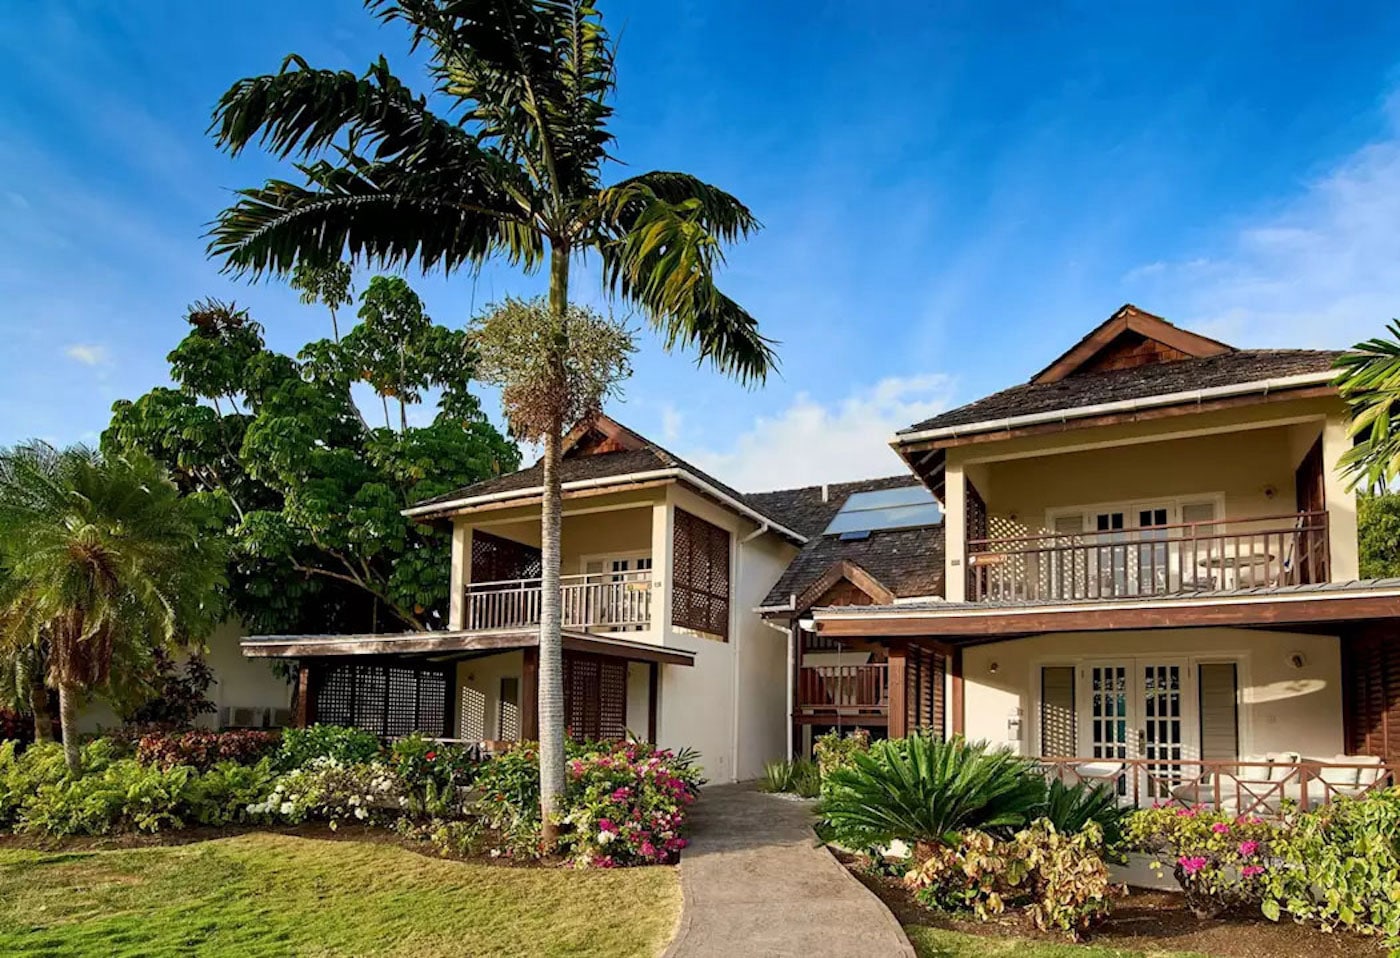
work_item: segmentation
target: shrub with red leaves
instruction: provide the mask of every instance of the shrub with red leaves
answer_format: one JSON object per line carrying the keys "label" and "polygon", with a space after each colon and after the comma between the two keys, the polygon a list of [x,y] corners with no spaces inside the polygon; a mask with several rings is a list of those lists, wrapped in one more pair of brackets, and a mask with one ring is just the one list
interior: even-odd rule
{"label": "shrub with red leaves", "polygon": [[200,729],[178,732],[158,732],[142,736],[137,747],[137,760],[143,764],[169,768],[183,765],[205,770],[220,762],[232,762],[240,764],[253,764],[274,752],[280,746],[280,731],[242,730],[215,731]]}

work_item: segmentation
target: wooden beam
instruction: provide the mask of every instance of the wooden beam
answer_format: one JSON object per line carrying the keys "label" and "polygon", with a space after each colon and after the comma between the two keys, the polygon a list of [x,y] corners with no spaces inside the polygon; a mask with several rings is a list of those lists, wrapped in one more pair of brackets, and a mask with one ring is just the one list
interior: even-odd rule
{"label": "wooden beam", "polygon": [[964,676],[963,671],[962,649],[954,648],[949,656],[950,694],[949,699],[950,723],[952,735],[959,736],[965,734]]}
{"label": "wooden beam", "polygon": [[902,641],[890,642],[888,662],[888,733],[890,738],[905,738],[908,733],[907,684],[907,644]]}
{"label": "wooden beam", "polygon": [[539,705],[538,701],[539,687],[539,655],[538,648],[525,648],[523,652],[523,657],[520,696],[520,716],[522,741],[539,741]]}
{"label": "wooden beam", "polygon": [[[470,506],[447,507],[440,511],[413,516],[416,521],[424,522],[456,517],[474,515],[530,506],[540,506],[542,502],[541,495],[535,494]],[[567,502],[599,496],[654,488],[672,484],[677,480],[668,478],[637,482],[623,482],[619,476],[619,483],[611,485],[563,491],[563,500]],[[645,505],[638,502],[637,507]]]}
{"label": "wooden beam", "polygon": [[297,706],[293,721],[294,726],[298,728],[306,728],[313,724],[315,716],[314,701],[314,684],[312,678],[313,664],[306,662],[301,662],[298,669],[297,680]]}
{"label": "wooden beam", "polygon": [[659,677],[660,663],[656,662],[647,663],[648,671],[648,741],[654,745],[658,743],[658,719]]}
{"label": "wooden beam", "polygon": [[860,618],[855,616],[817,620],[818,633],[834,637],[851,636],[905,638],[936,635],[947,644],[964,645],[971,643],[959,639],[978,637],[1008,638],[1051,632],[1187,628],[1205,626],[1232,626],[1244,628],[1272,628],[1334,622],[1340,627],[1350,622],[1383,619],[1400,619],[1400,596],[1344,596],[1322,592],[1299,599],[1246,600],[1223,598],[1213,603],[1187,605],[1185,601],[1167,599],[1150,606],[1082,608],[1068,607],[1050,610],[980,612],[955,612]]}

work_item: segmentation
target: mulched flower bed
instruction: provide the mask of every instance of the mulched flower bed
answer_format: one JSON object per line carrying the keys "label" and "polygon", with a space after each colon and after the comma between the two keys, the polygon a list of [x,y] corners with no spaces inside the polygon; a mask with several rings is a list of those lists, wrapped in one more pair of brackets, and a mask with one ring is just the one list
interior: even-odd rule
{"label": "mulched flower bed", "polygon": [[[1384,954],[1376,940],[1344,932],[1329,933],[1289,921],[1274,923],[1258,915],[1238,914],[1202,921],[1189,912],[1180,894],[1132,888],[1127,898],[1119,899],[1109,920],[1094,929],[1092,940],[1095,945],[1138,951],[1184,951],[1231,958],[1281,958],[1301,954],[1312,958],[1353,958]],[[851,855],[836,855],[885,904],[902,924],[927,926],[988,937],[1031,939],[1064,944],[1064,936],[1042,932],[1020,914],[985,923],[938,914],[922,906],[898,879],[868,874],[855,866]]]}

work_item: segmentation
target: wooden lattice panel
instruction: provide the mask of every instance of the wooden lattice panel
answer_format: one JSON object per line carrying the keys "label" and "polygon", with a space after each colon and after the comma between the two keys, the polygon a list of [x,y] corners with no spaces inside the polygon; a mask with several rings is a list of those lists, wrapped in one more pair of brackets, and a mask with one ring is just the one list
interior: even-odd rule
{"label": "wooden lattice panel", "polygon": [[450,734],[447,724],[449,683],[447,674],[442,668],[359,663],[339,663],[315,667],[317,678],[314,697],[314,721],[324,724],[359,727],[386,738],[398,737],[417,731],[433,736]]}
{"label": "wooden lattice panel", "polygon": [[675,512],[673,547],[672,625],[714,635],[727,640],[729,625],[730,571],[730,537],[727,531],[677,508]]}
{"label": "wooden lattice panel", "polygon": [[540,549],[474,529],[472,536],[472,547],[470,579],[474,583],[539,578],[543,572]]}
{"label": "wooden lattice panel", "polygon": [[627,665],[624,661],[570,652],[563,659],[563,678],[566,723],[570,736],[576,740],[621,740],[626,734]]}

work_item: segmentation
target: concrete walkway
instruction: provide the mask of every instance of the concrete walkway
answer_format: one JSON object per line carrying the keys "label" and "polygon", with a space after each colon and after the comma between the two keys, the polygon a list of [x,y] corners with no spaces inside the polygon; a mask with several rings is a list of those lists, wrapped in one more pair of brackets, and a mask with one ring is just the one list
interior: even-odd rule
{"label": "concrete walkway", "polygon": [[810,826],[811,805],[757,792],[751,785],[708,786],[692,812],[693,844],[683,853],[680,869],[684,905],[678,933],[665,958],[745,958],[751,956],[913,958],[914,952],[900,926],[884,905],[818,843]]}

